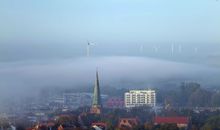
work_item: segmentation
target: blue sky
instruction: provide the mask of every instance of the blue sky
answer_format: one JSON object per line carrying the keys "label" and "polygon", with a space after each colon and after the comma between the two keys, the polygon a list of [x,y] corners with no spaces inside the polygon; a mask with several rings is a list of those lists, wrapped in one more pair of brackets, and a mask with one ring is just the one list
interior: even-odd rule
{"label": "blue sky", "polygon": [[[215,53],[211,55],[219,55],[216,48],[220,48],[220,1],[212,0],[131,0],[44,0],[0,0],[0,59],[20,58],[25,57],[33,58],[40,57],[54,57],[62,55],[67,57],[71,55],[84,55],[86,42],[88,40],[96,43],[98,48],[103,52],[109,52],[109,54],[113,54],[114,48],[123,48],[125,43],[128,47],[123,52],[132,54],[136,53],[141,43],[144,45],[148,44],[148,53],[155,44],[168,44],[164,50],[168,50],[171,43],[182,44],[187,44],[187,46],[194,44],[191,48],[197,47],[203,44],[205,53]],[[215,49],[207,49],[208,44],[216,44],[210,47]],[[114,54],[119,54],[115,52]]]}
{"label": "blue sky", "polygon": [[18,0],[2,0],[0,3],[0,15],[1,19],[0,24],[0,40],[8,40],[15,39],[20,40],[29,39],[34,41],[38,40],[43,41],[64,41],[79,42],[85,39],[89,39],[97,41],[114,42],[141,41],[166,42],[171,40],[185,42],[219,42],[220,30],[220,3],[215,0],[186,0],[182,1],[172,0],[108,0],[104,1],[98,0],[67,0],[63,1],[59,0]]}

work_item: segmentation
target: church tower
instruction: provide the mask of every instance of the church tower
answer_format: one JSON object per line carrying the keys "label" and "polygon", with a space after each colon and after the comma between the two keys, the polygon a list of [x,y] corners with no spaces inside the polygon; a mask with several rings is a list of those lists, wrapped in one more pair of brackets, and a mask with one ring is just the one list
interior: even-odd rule
{"label": "church tower", "polygon": [[90,113],[95,114],[101,114],[101,107],[102,109],[101,98],[100,91],[99,82],[98,71],[96,71],[96,77],[94,89],[93,95],[92,106],[90,110]]}

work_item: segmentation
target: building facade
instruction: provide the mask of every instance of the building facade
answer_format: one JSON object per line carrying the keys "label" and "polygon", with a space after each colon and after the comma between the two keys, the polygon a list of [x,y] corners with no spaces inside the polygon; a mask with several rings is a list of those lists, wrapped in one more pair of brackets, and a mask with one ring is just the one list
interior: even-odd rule
{"label": "building facade", "polygon": [[153,107],[156,106],[156,94],[155,90],[130,90],[130,91],[125,93],[124,97],[125,107],[128,108],[136,107],[145,106],[149,106]]}
{"label": "building facade", "polygon": [[106,102],[106,107],[109,108],[118,108],[119,109],[124,108],[124,99],[123,98],[115,97],[110,97],[112,98],[108,98],[108,100]]}
{"label": "building facade", "polygon": [[128,130],[133,128],[139,124],[139,119],[137,118],[121,118],[119,119],[118,128],[121,129],[128,129]]}

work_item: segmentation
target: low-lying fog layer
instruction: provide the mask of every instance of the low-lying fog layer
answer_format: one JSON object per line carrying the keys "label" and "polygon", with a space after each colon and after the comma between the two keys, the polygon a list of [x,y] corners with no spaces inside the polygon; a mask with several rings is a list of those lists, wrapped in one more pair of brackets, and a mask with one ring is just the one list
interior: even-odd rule
{"label": "low-lying fog layer", "polygon": [[82,58],[54,61],[35,61],[11,63],[0,63],[0,93],[1,97],[6,96],[32,94],[36,92],[40,89],[46,87],[83,87],[92,86],[94,82],[95,78],[95,72],[98,67],[100,79],[100,83],[102,87],[106,86],[123,87],[135,88],[152,87],[170,87],[164,84],[173,83],[178,83],[185,81],[195,81],[201,83],[205,87],[210,87],[215,86],[220,84],[218,78],[220,75],[219,69],[206,67],[202,66],[182,63],[172,62],[161,60],[147,58],[135,57],[111,57],[104,57]]}

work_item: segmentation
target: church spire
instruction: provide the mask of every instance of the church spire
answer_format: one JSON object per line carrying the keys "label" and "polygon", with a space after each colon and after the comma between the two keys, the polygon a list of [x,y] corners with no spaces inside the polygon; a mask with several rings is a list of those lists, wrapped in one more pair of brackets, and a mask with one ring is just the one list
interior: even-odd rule
{"label": "church spire", "polygon": [[100,114],[101,112],[101,106],[102,108],[101,99],[100,91],[99,80],[98,71],[96,71],[96,77],[94,89],[93,97],[92,104],[91,113]]}
{"label": "church spire", "polygon": [[101,106],[101,100],[100,91],[99,82],[98,71],[96,71],[96,78],[95,83],[93,96],[93,100],[92,105],[95,106],[93,105]]}

